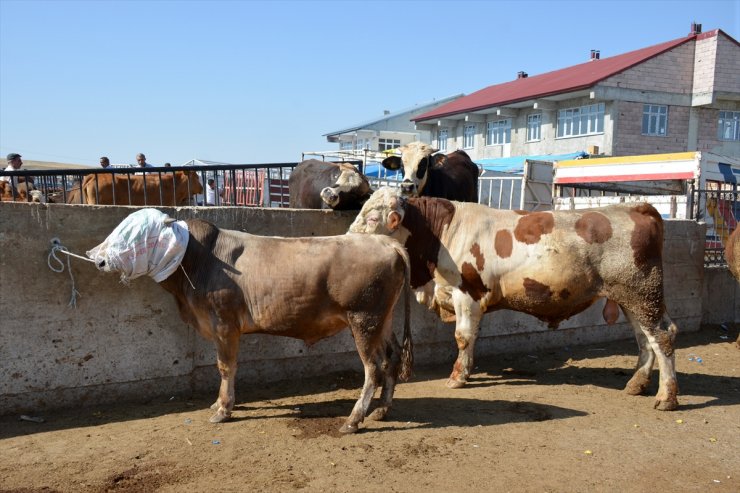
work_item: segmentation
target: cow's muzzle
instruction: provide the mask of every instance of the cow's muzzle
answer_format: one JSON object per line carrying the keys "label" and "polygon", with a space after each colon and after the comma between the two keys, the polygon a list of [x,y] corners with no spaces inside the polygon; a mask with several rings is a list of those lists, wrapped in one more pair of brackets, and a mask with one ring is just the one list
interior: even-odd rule
{"label": "cow's muzzle", "polygon": [[403,181],[400,186],[403,194],[404,195],[415,195],[416,191],[416,186],[413,182],[409,181]]}
{"label": "cow's muzzle", "polygon": [[338,202],[339,198],[338,194],[330,187],[326,187],[320,192],[320,196],[323,201],[328,205],[333,207]]}

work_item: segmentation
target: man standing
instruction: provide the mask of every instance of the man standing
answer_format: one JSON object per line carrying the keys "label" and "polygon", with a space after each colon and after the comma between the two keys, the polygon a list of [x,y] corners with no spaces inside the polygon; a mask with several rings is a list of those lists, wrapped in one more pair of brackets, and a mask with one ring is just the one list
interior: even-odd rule
{"label": "man standing", "polygon": [[[19,171],[23,163],[22,159],[20,154],[16,153],[9,153],[7,157],[8,166],[3,170],[9,172],[15,171]],[[18,177],[13,179],[17,183],[21,183],[26,181],[26,177]],[[10,182],[12,178],[9,176],[1,176],[0,180]],[[29,176],[27,182],[33,183],[33,178]]]}
{"label": "man standing", "polygon": [[145,155],[143,153],[139,153],[136,157],[137,162],[139,167],[155,167],[152,165],[147,163]]}
{"label": "man standing", "polygon": [[107,157],[104,156],[100,158],[100,166],[103,168],[107,168],[110,166],[110,162],[108,157]]}
{"label": "man standing", "polygon": [[219,201],[223,196],[223,189],[216,189],[215,180],[211,178],[207,180],[206,197],[206,205],[217,205],[216,193],[218,193]]}

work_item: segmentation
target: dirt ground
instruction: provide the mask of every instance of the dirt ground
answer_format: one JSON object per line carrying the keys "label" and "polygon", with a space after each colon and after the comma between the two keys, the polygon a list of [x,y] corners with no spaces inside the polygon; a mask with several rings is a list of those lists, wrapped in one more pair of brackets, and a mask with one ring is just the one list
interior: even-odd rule
{"label": "dirt ground", "polygon": [[[342,436],[337,432],[359,394],[362,376],[355,372],[267,385],[256,383],[238,386],[234,421],[217,425],[208,424],[209,405],[216,397],[216,374],[213,394],[186,398],[164,396],[152,402],[76,409],[43,414],[44,423],[21,421],[18,416],[0,416],[0,492],[132,491],[137,492],[212,491],[448,492],[452,491],[623,492],[740,491],[740,350],[734,345],[739,326],[703,328],[700,332],[678,334],[676,358],[680,391],[678,412],[653,411],[653,396],[630,397],[621,391],[637,362],[635,341],[550,350],[534,354],[501,355],[479,358],[470,386],[455,391],[444,386],[451,364],[416,369],[412,381],[398,385],[393,409],[385,422],[366,421],[356,435]],[[657,391],[657,370],[651,392]]]}

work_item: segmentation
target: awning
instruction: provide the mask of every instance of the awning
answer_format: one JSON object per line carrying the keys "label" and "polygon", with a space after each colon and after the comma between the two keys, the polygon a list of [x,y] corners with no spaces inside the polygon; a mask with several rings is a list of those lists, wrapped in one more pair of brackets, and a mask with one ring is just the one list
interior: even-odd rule
{"label": "awning", "polygon": [[502,158],[492,158],[480,159],[473,161],[478,165],[483,167],[484,171],[491,171],[508,173],[521,175],[523,174],[524,162],[527,160],[550,161],[571,160],[582,158],[589,155],[583,151],[573,152],[574,153],[558,154],[536,155],[525,155]]}

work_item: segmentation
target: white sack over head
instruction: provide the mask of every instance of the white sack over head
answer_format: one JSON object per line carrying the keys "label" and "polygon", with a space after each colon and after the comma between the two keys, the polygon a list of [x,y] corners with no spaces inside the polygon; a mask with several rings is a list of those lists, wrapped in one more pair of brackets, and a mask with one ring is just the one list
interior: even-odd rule
{"label": "white sack over head", "polygon": [[103,242],[87,252],[87,256],[93,260],[98,268],[104,271],[121,271],[121,280],[125,282],[147,274],[157,282],[165,280],[179,266],[186,251],[189,235],[187,224],[183,221],[174,221],[168,215],[157,210],[146,208],[133,213],[125,218]]}

